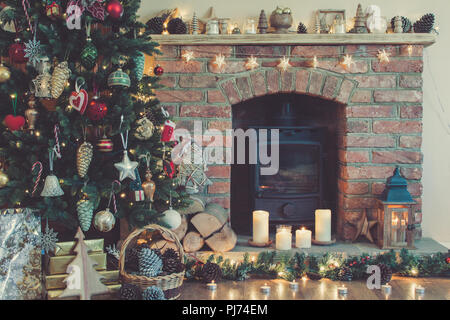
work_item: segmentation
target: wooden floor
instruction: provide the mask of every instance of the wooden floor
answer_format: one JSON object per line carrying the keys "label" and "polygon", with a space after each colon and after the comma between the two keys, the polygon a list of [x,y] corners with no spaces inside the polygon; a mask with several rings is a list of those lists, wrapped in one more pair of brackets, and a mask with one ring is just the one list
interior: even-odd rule
{"label": "wooden floor", "polygon": [[[434,278],[410,278],[394,277],[390,283],[392,287],[392,294],[387,297],[379,290],[369,290],[364,281],[359,281],[345,282],[345,286],[349,288],[347,296],[340,296],[337,291],[337,287],[341,286],[344,282],[336,282],[325,279],[319,281],[307,280],[300,280],[298,290],[294,291],[289,288],[289,282],[282,280],[250,280],[238,282],[236,281],[225,281],[218,283],[217,291],[211,291],[206,288],[206,285],[200,282],[185,282],[182,294],[179,300],[378,300],[382,299],[393,300],[450,300],[450,279]],[[271,287],[271,291],[269,295],[265,295],[260,292],[260,287],[266,283]],[[418,285],[425,287],[425,294],[422,296],[415,294],[415,287]]]}

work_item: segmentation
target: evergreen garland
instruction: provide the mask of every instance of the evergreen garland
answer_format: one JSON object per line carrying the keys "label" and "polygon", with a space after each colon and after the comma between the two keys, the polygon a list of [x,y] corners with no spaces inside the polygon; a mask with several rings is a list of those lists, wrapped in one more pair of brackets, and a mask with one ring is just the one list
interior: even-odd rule
{"label": "evergreen garland", "polygon": [[[373,256],[364,253],[358,256],[350,256],[346,258],[339,254],[333,253],[326,253],[322,255],[308,255],[304,253],[296,253],[292,256],[271,251],[262,252],[255,258],[250,259],[249,253],[245,253],[242,262],[235,263],[229,259],[225,259],[221,256],[210,255],[206,261],[218,264],[222,270],[222,278],[227,280],[238,281],[246,280],[252,276],[260,278],[274,279],[278,278],[290,281],[306,276],[314,280],[325,278],[335,281],[340,280],[343,273],[351,272],[351,280],[363,280],[370,276],[366,272],[368,266],[373,265],[383,264],[390,268],[393,274],[414,277],[450,277],[450,263],[447,263],[449,254],[439,253],[423,256],[412,253],[406,249],[402,249],[400,252],[390,251]],[[199,279],[199,260],[187,258],[186,263],[186,276],[188,280]]]}

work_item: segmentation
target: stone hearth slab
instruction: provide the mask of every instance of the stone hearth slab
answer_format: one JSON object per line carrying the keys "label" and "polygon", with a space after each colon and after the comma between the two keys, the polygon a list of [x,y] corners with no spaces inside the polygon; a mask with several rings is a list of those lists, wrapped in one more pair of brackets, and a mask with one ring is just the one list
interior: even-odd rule
{"label": "stone hearth slab", "polygon": [[[313,255],[320,255],[328,252],[342,254],[345,256],[358,255],[365,253],[372,255],[378,254],[389,251],[380,249],[374,244],[361,242],[359,243],[346,243],[338,241],[335,245],[329,246],[317,246],[313,245],[311,249],[301,249],[293,248],[292,250],[284,251],[278,251],[281,256],[287,254],[291,255],[297,252],[304,252]],[[253,257],[264,251],[271,251],[275,250],[275,245],[265,248],[260,248],[252,247],[248,245],[249,236],[238,236],[238,241],[236,247],[231,251],[223,254],[210,251],[201,251],[196,253],[196,256],[201,257],[207,257],[212,254],[221,255],[232,260],[240,261],[245,253],[249,253]],[[445,253],[449,251],[448,249],[436,241],[430,238],[424,238],[415,242],[417,249],[413,251],[414,253],[424,255],[436,253],[440,252]],[[275,239],[275,235],[271,235],[271,238]]]}

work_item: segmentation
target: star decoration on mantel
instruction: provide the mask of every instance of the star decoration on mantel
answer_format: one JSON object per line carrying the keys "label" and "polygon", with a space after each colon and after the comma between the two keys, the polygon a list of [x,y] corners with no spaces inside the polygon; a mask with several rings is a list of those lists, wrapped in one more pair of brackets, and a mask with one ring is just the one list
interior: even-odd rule
{"label": "star decoration on mantel", "polygon": [[220,71],[226,64],[225,60],[225,56],[221,54],[217,55],[216,54],[214,61],[212,63],[217,66],[217,67]]}
{"label": "star decoration on mantel", "polygon": [[381,63],[389,63],[390,61],[389,57],[390,55],[391,54],[385,51],[387,50],[383,49],[378,51],[377,57]]}
{"label": "star decoration on mantel", "polygon": [[192,51],[185,51],[182,55],[182,57],[185,62],[189,62],[194,59],[194,52]]}
{"label": "star decoration on mantel", "polygon": [[376,219],[371,221],[368,220],[366,212],[364,211],[362,216],[356,226],[357,230],[357,231],[352,241],[356,241],[360,236],[364,236],[372,243],[374,243],[374,240],[370,231],[377,223]]}
{"label": "star decoration on mantel", "polygon": [[352,56],[347,54],[347,55],[344,56],[341,61],[340,64],[345,70],[349,70],[351,67],[351,66],[355,64],[355,63]]}
{"label": "star decoration on mantel", "polygon": [[280,70],[284,72],[287,71],[288,68],[291,67],[289,60],[290,59],[284,56],[280,59],[280,63],[277,66]]}
{"label": "star decoration on mantel", "polygon": [[259,67],[259,63],[257,62],[257,58],[253,56],[252,56],[248,58],[246,63],[245,66],[247,70],[252,70]]}
{"label": "star decoration on mantel", "polygon": [[135,170],[138,166],[138,162],[132,161],[131,162],[128,156],[128,153],[125,149],[122,162],[116,163],[114,164],[115,168],[119,171],[120,175],[119,180],[122,181],[127,178],[129,178],[133,180],[136,180],[136,175]]}

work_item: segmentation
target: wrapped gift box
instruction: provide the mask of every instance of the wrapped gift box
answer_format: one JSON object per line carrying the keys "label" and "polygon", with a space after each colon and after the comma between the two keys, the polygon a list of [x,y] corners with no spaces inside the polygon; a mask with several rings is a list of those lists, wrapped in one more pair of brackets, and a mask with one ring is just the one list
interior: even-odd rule
{"label": "wrapped gift box", "polygon": [[0,300],[29,300],[42,298],[41,247],[40,249],[39,238],[41,231],[41,221],[39,217],[35,215],[31,209],[2,209],[0,215]]}

